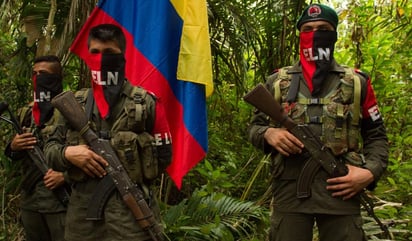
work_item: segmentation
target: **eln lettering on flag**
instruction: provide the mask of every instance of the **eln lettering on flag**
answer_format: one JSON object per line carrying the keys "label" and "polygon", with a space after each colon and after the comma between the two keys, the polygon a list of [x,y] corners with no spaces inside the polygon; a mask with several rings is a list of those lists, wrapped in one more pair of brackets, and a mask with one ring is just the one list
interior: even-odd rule
{"label": "eln lettering on flag", "polygon": [[213,90],[210,43],[209,36],[206,0],[158,0],[154,1],[142,0],[101,0],[91,14],[73,43],[70,49],[82,59],[88,53],[87,44],[88,31],[91,27],[104,23],[116,24],[122,28],[125,34],[127,43],[125,56],[126,60],[126,77],[132,84],[141,86],[153,92],[162,100],[165,105],[173,142],[173,158],[167,172],[180,190],[184,175],[205,157],[208,149],[207,126],[206,97],[212,94]]}

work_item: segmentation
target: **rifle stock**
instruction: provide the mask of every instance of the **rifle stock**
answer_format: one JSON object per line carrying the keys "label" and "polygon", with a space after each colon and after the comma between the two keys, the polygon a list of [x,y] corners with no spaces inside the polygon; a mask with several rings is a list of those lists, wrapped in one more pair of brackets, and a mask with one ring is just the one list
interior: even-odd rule
{"label": "rifle stock", "polygon": [[72,91],[66,91],[54,97],[52,101],[52,105],[57,108],[75,130],[78,131],[89,145],[93,151],[103,157],[109,164],[106,170],[115,184],[116,188],[122,196],[124,202],[128,206],[142,229],[147,230],[153,241],[158,241],[163,240],[163,236],[161,228],[157,221],[155,219],[152,211],[144,198],[144,196],[141,189],[131,180],[121,162],[118,158],[115,151],[110,144],[108,140],[98,138],[97,134],[89,127],[87,116],[81,106],[76,100]]}
{"label": "rifle stock", "polygon": [[321,167],[332,177],[344,176],[349,171],[344,163],[336,160],[330,149],[323,144],[319,137],[315,135],[308,125],[299,125],[296,123],[284,113],[281,105],[277,102],[275,100],[268,90],[261,84],[259,84],[251,91],[244,96],[243,99],[274,120],[278,122],[301,141],[304,145],[306,150],[310,153],[311,157],[305,165],[298,180],[298,187],[297,196],[300,198],[304,198],[310,196],[310,188],[315,172]]}
{"label": "rifle stock", "polygon": [[[311,157],[304,165],[297,181],[297,198],[305,198],[310,197],[310,186],[317,171],[321,167],[332,177],[344,176],[348,173],[348,169],[344,163],[336,160],[332,153],[312,131],[308,125],[298,125],[284,113],[282,107],[275,100],[268,90],[262,84],[258,84],[255,88],[243,97],[244,100],[282,125],[298,138],[304,145],[306,150],[311,154]],[[373,217],[381,229],[388,238],[392,238],[392,236],[388,229],[387,225],[383,224],[374,213],[372,202],[365,192],[359,193],[361,202],[370,216]]]}
{"label": "rifle stock", "polygon": [[297,124],[292,121],[287,115],[283,113],[282,107],[275,101],[273,97],[267,89],[262,84],[258,84],[258,85],[243,97],[244,100],[254,106],[259,110],[267,115],[274,120],[278,122],[289,130],[294,128]]}
{"label": "rifle stock", "polygon": [[[27,150],[26,152],[29,156],[29,157],[34,163],[43,175],[45,175],[49,169],[43,152],[39,146],[35,145],[32,150]],[[14,115],[8,107],[8,103],[4,102],[0,102],[0,119],[5,121],[12,125],[18,134],[22,134],[23,130],[19,123]],[[64,186],[60,186],[53,190],[52,191],[57,198],[64,206],[68,205],[70,195],[70,191]],[[8,111],[9,118],[2,116],[4,111]]]}

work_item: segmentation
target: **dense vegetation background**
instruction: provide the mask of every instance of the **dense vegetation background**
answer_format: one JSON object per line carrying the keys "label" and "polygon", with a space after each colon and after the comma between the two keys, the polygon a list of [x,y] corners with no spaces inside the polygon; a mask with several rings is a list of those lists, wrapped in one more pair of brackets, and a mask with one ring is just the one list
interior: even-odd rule
{"label": "dense vegetation background", "polygon": [[[370,75],[387,128],[390,144],[390,157],[388,170],[375,191],[370,194],[375,203],[375,211],[381,220],[388,225],[391,235],[390,240],[412,240],[411,218],[412,214],[411,160],[412,130],[411,110],[412,90],[411,40],[412,36],[412,3],[407,0],[367,0],[325,1],[277,0],[208,0],[208,10],[214,74],[215,92],[208,100],[209,140],[209,150],[207,158],[201,162],[185,177],[182,189],[178,191],[166,175],[160,186],[159,193],[167,233],[171,240],[264,240],[268,227],[270,192],[270,172],[267,158],[251,146],[247,139],[246,129],[253,109],[241,99],[244,94],[278,67],[293,64],[297,57],[298,40],[295,23],[303,8],[312,1],[333,5],[339,12],[340,22],[336,56],[338,62],[359,68]],[[14,110],[31,101],[31,62],[35,56],[50,53],[62,58],[65,69],[65,88],[75,90],[88,85],[87,70],[78,58],[68,52],[68,48],[96,2],[95,0],[2,0],[0,4],[1,9],[0,16],[0,101],[7,101]],[[0,240],[25,240],[19,221],[18,199],[18,177],[15,166],[0,152]],[[365,213],[365,230],[371,240],[384,240],[382,233],[372,218]],[[7,123],[0,122],[0,149],[4,150],[5,145],[15,133]]]}

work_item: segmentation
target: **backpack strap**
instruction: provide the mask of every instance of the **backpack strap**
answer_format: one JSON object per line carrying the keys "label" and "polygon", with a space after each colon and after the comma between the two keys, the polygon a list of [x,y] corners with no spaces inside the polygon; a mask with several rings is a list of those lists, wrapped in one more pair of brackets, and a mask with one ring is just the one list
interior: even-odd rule
{"label": "backpack strap", "polygon": [[274,82],[274,96],[275,100],[279,103],[281,103],[282,99],[282,97],[280,85],[280,80],[284,79],[285,80],[290,80],[291,78],[291,77],[288,73],[288,67],[283,67],[278,70],[277,77]]}
{"label": "backpack strap", "polygon": [[343,66],[345,71],[345,79],[351,79],[353,82],[353,107],[354,112],[351,123],[352,126],[358,126],[359,124],[359,120],[361,115],[361,111],[362,85],[361,80],[359,76],[355,71],[354,69],[346,66]]}
{"label": "backpack strap", "polygon": [[145,100],[147,96],[147,91],[142,88],[138,87],[134,87],[136,88],[133,88],[132,95],[135,106],[135,111],[136,109],[135,116],[135,120],[137,123],[138,130],[136,130],[138,134],[139,133],[144,131],[146,127],[147,112]]}
{"label": "backpack strap", "polygon": [[87,94],[87,98],[85,106],[85,112],[89,121],[92,119],[94,106],[95,101],[93,95],[93,91],[91,90],[89,90]]}
{"label": "backpack strap", "polygon": [[84,105],[87,99],[89,91],[90,93],[91,91],[91,89],[89,88],[82,88],[82,89],[75,91],[74,95],[75,95],[76,100],[80,103]]}
{"label": "backpack strap", "polygon": [[354,103],[353,101],[354,107],[354,115],[352,119],[352,125],[357,126],[359,125],[359,120],[361,112],[360,113],[361,103],[361,82],[360,77],[356,74],[354,70],[352,69],[351,71],[353,75],[354,81]]}
{"label": "backpack strap", "polygon": [[32,111],[33,103],[31,103],[27,106],[25,106],[19,109],[17,114],[18,118],[19,125],[29,127],[31,127],[32,123]]}
{"label": "backpack strap", "polygon": [[294,73],[293,75],[292,73],[291,80],[289,90],[288,92],[286,101],[290,104],[290,103],[294,103],[296,100],[299,92],[300,80],[299,75],[298,73]]}
{"label": "backpack strap", "polygon": [[274,98],[276,102],[281,103],[281,97],[280,82],[279,80],[278,80],[274,82]]}

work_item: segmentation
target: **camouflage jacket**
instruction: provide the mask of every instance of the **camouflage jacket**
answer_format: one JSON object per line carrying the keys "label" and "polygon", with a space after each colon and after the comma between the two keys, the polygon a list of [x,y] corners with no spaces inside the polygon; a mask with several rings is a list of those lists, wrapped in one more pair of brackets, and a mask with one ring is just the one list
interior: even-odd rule
{"label": "camouflage jacket", "polygon": [[[312,97],[301,72],[301,68],[299,64],[287,68],[287,75],[282,74],[282,70],[270,75],[265,84],[271,93],[280,92],[275,98],[280,102],[287,111],[289,116],[300,124],[307,124],[324,142],[326,146],[330,148],[336,157],[350,164],[360,166],[371,171],[375,180],[368,188],[373,189],[386,168],[388,157],[388,146],[385,128],[381,117],[372,111],[376,106],[376,100],[368,76],[348,68],[344,68],[335,62],[331,68],[330,73],[325,80],[319,95],[316,99]],[[256,110],[249,128],[249,137],[252,144],[266,153],[272,153],[272,170],[274,178],[275,199],[282,196],[277,202],[284,210],[292,210],[304,212],[308,210],[336,214],[357,213],[359,209],[359,203],[355,198],[346,202],[331,197],[330,193],[326,191],[326,181],[328,177],[325,171],[319,171],[312,186],[312,197],[302,203],[295,198],[296,184],[291,184],[286,188],[280,188],[278,182],[286,181],[292,183],[298,178],[304,162],[309,158],[308,153],[304,152],[300,155],[292,155],[287,158],[281,155],[264,140],[264,133],[270,127],[280,127],[279,123],[272,122],[267,115]],[[297,98],[294,103],[287,103],[286,98],[293,74],[298,75],[300,84]],[[357,78],[360,85],[359,94],[355,94],[354,78]],[[356,101],[356,95],[360,96],[358,101]]]}

